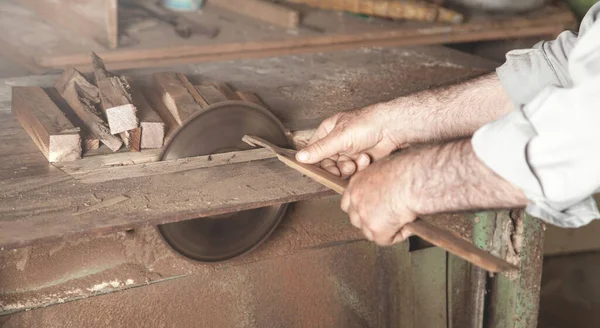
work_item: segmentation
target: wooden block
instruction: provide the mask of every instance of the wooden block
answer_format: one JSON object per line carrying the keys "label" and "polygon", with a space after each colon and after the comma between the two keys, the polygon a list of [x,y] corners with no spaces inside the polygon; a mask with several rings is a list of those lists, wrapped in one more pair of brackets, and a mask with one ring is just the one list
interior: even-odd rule
{"label": "wooden block", "polygon": [[260,99],[257,95],[251,92],[241,91],[237,91],[236,94],[238,98],[244,101],[250,102],[260,106],[266,109],[268,108]]}
{"label": "wooden block", "polygon": [[127,149],[134,152],[139,152],[140,150],[141,134],[141,128],[138,127],[129,131],[126,131],[119,134],[121,137]]}
{"label": "wooden block", "polygon": [[138,127],[138,120],[136,114],[136,109],[132,102],[131,96],[129,91],[130,87],[125,77],[112,76],[106,69],[102,59],[94,53],[91,53],[92,58],[96,83],[99,90],[101,105],[105,115],[111,134],[117,134],[134,129]]}
{"label": "wooden block", "polygon": [[82,144],[82,146],[84,153],[89,150],[94,150],[99,148],[100,144],[100,140],[96,138],[92,137],[88,137],[90,138],[84,138]]}
{"label": "wooden block", "polygon": [[182,82],[175,73],[158,73],[154,74],[154,82],[155,90],[160,96],[162,102],[172,115],[177,123],[180,125],[190,116],[202,108],[196,101]]}
{"label": "wooden block", "polygon": [[195,87],[198,92],[204,99],[209,105],[211,105],[228,100],[225,94],[220,91],[218,87],[211,83],[196,85]]}
{"label": "wooden block", "polygon": [[256,19],[278,26],[286,28],[297,28],[299,23],[299,13],[296,11],[270,2],[258,0],[219,0],[210,2],[213,5],[236,13],[242,15]]}
{"label": "wooden block", "polygon": [[239,96],[225,83],[214,81],[216,82],[212,82],[219,91],[224,95],[227,100],[241,100]]}
{"label": "wooden block", "polygon": [[139,88],[132,88],[132,100],[137,109],[137,113],[141,131],[140,142],[140,148],[143,149],[160,148],[164,145],[165,130],[165,126],[162,120],[148,102],[145,96]]}
{"label": "wooden block", "polygon": [[209,106],[209,105],[205,100],[198,92],[183,73],[176,73],[177,76],[182,83],[200,106],[200,107],[205,108]]}
{"label": "wooden block", "polygon": [[12,111],[23,127],[49,162],[68,161],[80,159],[82,151],[81,147],[80,130],[69,121],[65,115],[54,103],[41,87],[13,87],[12,92]]}
{"label": "wooden block", "polygon": [[165,141],[169,138],[180,125],[175,119],[170,110],[166,106],[163,101],[162,95],[158,92],[156,92],[156,88],[153,87],[148,89],[144,89],[142,92],[150,102],[153,108],[163,122],[164,124],[164,137]]}
{"label": "wooden block", "polygon": [[89,150],[98,149],[100,144],[100,140],[92,134],[82,121],[76,114],[74,111],[58,92],[56,88],[52,87],[50,88],[44,88],[44,90],[50,98],[57,106],[75,126],[80,128],[80,134],[82,141],[82,150],[84,154]]}
{"label": "wooden block", "polygon": [[119,137],[112,135],[106,123],[102,118],[102,116],[95,107],[100,98],[98,89],[86,80],[84,76],[74,68],[67,68],[55,86],[57,90],[73,110],[90,132],[93,137],[98,139],[113,151],[117,151],[122,146],[122,142]]}

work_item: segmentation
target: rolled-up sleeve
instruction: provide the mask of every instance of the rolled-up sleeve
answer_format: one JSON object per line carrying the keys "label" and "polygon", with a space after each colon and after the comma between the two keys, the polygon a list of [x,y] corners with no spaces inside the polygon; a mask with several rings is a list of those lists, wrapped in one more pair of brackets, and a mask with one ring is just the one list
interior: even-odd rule
{"label": "rolled-up sleeve", "polygon": [[519,51],[507,54],[507,62],[497,70],[498,75],[517,109],[502,118],[479,129],[472,138],[473,148],[480,159],[500,176],[522,189],[530,201],[527,212],[552,224],[565,227],[581,226],[600,216],[597,206],[591,196],[600,189],[600,136],[600,22],[595,19],[600,9],[600,2],[592,8],[582,23],[579,34],[564,32],[557,40],[539,44],[533,49]]}

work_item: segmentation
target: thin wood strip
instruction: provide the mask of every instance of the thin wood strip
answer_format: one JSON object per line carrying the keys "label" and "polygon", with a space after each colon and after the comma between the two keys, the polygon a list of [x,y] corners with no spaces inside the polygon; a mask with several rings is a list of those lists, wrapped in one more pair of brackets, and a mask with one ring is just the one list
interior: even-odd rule
{"label": "thin wood strip", "polygon": [[[405,225],[404,229],[439,247],[468,261],[482,268],[491,272],[501,272],[516,269],[514,265],[496,257],[446,230],[436,227],[421,219],[415,221]],[[301,163],[296,161],[294,156],[295,152],[291,150],[282,148],[272,144],[260,138],[253,136],[244,136],[243,140],[252,145],[259,145],[269,149],[277,155],[277,158],[288,166],[313,179],[323,185],[333,190],[339,194],[343,194],[348,185],[348,181],[333,175],[317,166]]]}
{"label": "thin wood strip", "polygon": [[240,151],[178,159],[167,161],[150,162],[141,164],[94,168],[87,168],[83,166],[67,165],[69,166],[54,165],[60,168],[66,173],[72,176],[83,183],[97,183],[116,180],[157,175],[188,171],[202,169],[230,164],[246,163],[252,161],[274,158],[274,154],[266,149],[261,148],[252,150]]}

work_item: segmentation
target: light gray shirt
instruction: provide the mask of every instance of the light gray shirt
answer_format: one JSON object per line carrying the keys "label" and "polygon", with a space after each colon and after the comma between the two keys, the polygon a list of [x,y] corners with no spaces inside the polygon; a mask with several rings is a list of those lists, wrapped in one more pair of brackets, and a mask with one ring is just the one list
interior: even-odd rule
{"label": "light gray shirt", "polygon": [[578,227],[600,217],[600,213],[592,195],[600,191],[600,3],[596,3],[583,19],[578,33],[567,31],[560,34],[556,40],[538,43],[531,49],[513,50],[506,55],[506,62],[496,70],[503,85],[517,109],[496,121],[482,127],[473,135],[472,144],[476,154],[485,164],[502,177],[522,189],[530,202],[526,209],[528,213],[552,224],[564,227]]}

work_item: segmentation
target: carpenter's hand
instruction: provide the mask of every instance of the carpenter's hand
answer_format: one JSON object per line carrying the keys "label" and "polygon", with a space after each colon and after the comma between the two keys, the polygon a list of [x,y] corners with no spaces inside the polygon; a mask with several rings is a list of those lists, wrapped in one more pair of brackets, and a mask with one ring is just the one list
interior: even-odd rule
{"label": "carpenter's hand", "polygon": [[346,177],[364,169],[370,164],[371,160],[377,160],[390,154],[404,143],[404,138],[392,134],[389,126],[395,124],[392,116],[394,112],[384,105],[378,104],[358,110],[339,113],[323,121],[310,140],[307,147],[297,153],[296,159],[301,162],[311,164],[320,163],[324,169],[339,176]]}
{"label": "carpenter's hand", "polygon": [[390,245],[404,240],[411,234],[401,228],[406,224],[416,220],[416,214],[407,206],[411,200],[406,187],[408,182],[404,177],[411,172],[402,169],[402,165],[397,165],[403,160],[396,155],[373,164],[365,170],[354,175],[343,195],[341,203],[341,208],[348,213],[352,224],[363,231],[366,238],[380,245]]}

